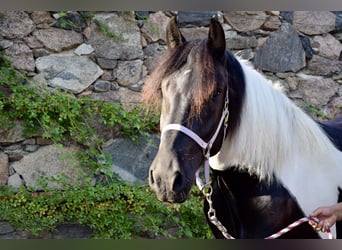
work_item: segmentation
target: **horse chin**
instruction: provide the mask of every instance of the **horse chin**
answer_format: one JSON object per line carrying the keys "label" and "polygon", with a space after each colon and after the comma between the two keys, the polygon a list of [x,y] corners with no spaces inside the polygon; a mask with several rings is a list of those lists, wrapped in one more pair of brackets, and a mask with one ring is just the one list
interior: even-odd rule
{"label": "horse chin", "polygon": [[171,192],[169,193],[160,192],[156,192],[157,198],[159,201],[171,203],[182,203],[186,201],[188,199],[189,195],[189,190],[184,190],[178,193]]}

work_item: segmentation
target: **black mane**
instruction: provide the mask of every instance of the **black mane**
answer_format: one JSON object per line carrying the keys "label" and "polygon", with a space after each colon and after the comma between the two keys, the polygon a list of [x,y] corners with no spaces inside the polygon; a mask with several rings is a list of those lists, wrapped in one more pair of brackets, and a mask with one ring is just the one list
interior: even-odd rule
{"label": "black mane", "polygon": [[230,52],[226,50],[226,65],[228,73],[229,98],[229,110],[230,114],[229,121],[228,135],[234,133],[236,127],[239,125],[242,107],[245,95],[245,91],[246,87],[245,78],[242,68],[239,62],[234,55]]}

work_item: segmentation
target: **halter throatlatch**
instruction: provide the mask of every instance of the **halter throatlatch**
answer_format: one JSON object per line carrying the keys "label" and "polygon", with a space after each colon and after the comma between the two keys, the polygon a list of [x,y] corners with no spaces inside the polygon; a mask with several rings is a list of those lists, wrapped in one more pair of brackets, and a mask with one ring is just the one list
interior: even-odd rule
{"label": "halter throatlatch", "polygon": [[210,167],[209,162],[210,152],[213,145],[223,124],[224,130],[223,142],[226,136],[226,131],[228,124],[229,113],[228,106],[229,102],[228,93],[228,86],[227,89],[225,98],[225,102],[220,120],[217,128],[215,132],[209,141],[210,142],[206,142],[199,136],[194,132],[188,128],[180,124],[176,124],[172,123],[167,125],[163,128],[161,136],[168,130],[176,130],[181,132],[185,134],[195,141],[203,150],[203,154],[205,159],[204,164],[204,172],[205,184],[200,177],[200,169],[196,171],[196,183],[200,190],[202,191],[205,185],[210,183],[209,178],[209,171]]}

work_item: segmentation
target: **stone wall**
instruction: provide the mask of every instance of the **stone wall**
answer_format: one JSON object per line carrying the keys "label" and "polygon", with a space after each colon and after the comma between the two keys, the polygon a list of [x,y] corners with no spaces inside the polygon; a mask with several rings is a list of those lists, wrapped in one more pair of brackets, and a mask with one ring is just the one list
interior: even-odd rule
{"label": "stone wall", "polygon": [[[164,31],[170,17],[176,14],[184,36],[188,39],[203,38],[207,36],[209,18],[218,12],[225,31],[227,48],[236,53],[241,57],[250,61],[270,79],[282,83],[288,96],[303,108],[310,106],[323,112],[323,116],[317,117],[315,112],[309,113],[316,119],[323,120],[336,117],[341,114],[342,100],[342,44],[342,12],[316,11],[246,11],[235,12],[225,11],[214,12],[210,11],[194,12],[183,11],[155,12],[59,12],[37,11],[2,11],[0,17],[0,50],[11,62],[14,67],[32,78],[31,85],[42,84],[50,88],[59,87],[71,92],[77,97],[86,95],[95,99],[132,105],[141,102],[140,92],[145,80],[155,65],[157,56],[166,48]],[[0,185],[11,185],[15,187],[23,184],[30,185],[39,175],[51,176],[59,171],[63,172],[67,163],[54,157],[61,154],[61,150],[39,136],[32,138],[24,138],[22,134],[22,126],[20,122],[16,127],[5,130],[0,128]],[[143,181],[147,174],[148,165],[143,165],[139,175],[135,172],[129,173]],[[106,149],[125,150],[125,148],[113,146],[117,141],[111,139],[106,142]],[[137,171],[135,167],[119,166],[121,173],[122,168]],[[137,157],[138,161],[148,164],[152,157],[148,160]]]}

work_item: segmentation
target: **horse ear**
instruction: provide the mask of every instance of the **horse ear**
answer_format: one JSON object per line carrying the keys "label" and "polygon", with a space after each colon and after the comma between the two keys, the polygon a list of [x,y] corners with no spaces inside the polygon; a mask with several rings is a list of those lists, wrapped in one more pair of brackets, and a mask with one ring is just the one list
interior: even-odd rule
{"label": "horse ear", "polygon": [[224,32],[222,27],[220,23],[217,19],[211,17],[210,22],[208,38],[208,42],[207,43],[208,47],[212,49],[216,53],[220,56],[223,56],[225,52],[226,48],[226,44]]}
{"label": "horse ear", "polygon": [[174,48],[182,44],[186,41],[182,34],[181,33],[178,27],[178,23],[177,22],[176,17],[172,17],[169,22],[166,29],[166,34],[167,44],[169,48]]}

